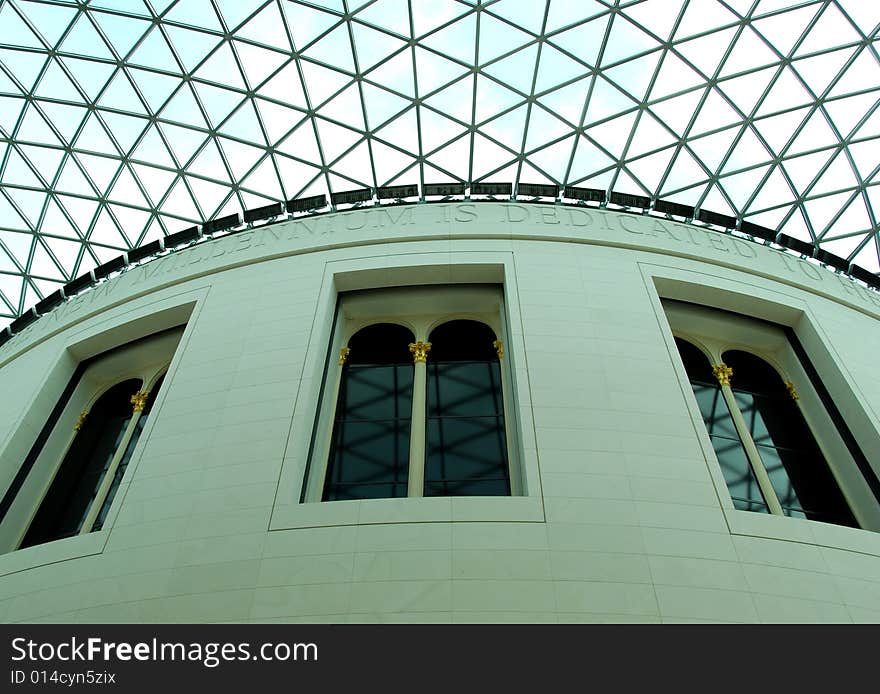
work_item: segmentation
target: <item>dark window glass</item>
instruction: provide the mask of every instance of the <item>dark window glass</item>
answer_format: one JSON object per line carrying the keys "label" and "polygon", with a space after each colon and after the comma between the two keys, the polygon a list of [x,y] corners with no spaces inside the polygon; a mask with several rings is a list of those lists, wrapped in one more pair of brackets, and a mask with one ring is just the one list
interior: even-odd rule
{"label": "dark window glass", "polygon": [[770,513],[753,472],[717,380],[713,374],[708,360],[700,350],[686,341],[676,338],[676,344],[683,362],[710,438],[735,507],[742,510]]}
{"label": "dark window glass", "polygon": [[859,527],[813,435],[796,403],[791,396],[778,372],[760,358],[745,352],[733,350],[724,354],[724,361],[734,370],[731,382],[737,404],[745,419],[785,514],[790,516],[824,521],[852,527]]}
{"label": "dark window glass", "polygon": [[424,496],[489,495],[510,495],[510,490],[500,365],[493,343],[496,339],[491,329],[477,321],[457,320],[443,324],[434,330],[430,338],[432,345],[427,364],[427,414],[425,479]]}
{"label": "dark window glass", "polygon": [[110,464],[121,442],[132,415],[131,397],[141,388],[141,380],[130,379],[112,387],[96,401],[66,454],[30,526],[21,546],[26,547],[78,534]]}
{"label": "dark window glass", "polygon": [[327,500],[407,497],[412,404],[413,370],[412,356],[408,346],[415,339],[410,331],[400,326],[389,324],[378,324],[361,329],[349,342],[349,355],[342,371],[323,498]]}
{"label": "dark window glass", "polygon": [[126,470],[134,449],[137,444],[152,408],[154,401],[164,379],[164,374],[153,387],[143,410],[126,447],[125,451],[115,471],[113,480],[92,527],[92,532],[102,529],[108,512]]}

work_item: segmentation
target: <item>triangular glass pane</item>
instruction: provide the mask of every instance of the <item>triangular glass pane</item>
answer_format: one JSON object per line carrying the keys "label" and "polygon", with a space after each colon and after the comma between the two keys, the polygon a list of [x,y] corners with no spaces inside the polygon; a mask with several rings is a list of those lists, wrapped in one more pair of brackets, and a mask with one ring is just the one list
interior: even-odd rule
{"label": "triangular glass pane", "polygon": [[362,88],[368,121],[371,127],[380,126],[390,118],[395,117],[403,110],[410,106],[412,102],[401,98],[369,83],[362,83]]}
{"label": "triangular glass pane", "polygon": [[566,55],[548,43],[542,47],[538,71],[535,92],[540,93],[554,88],[560,84],[582,76],[589,70],[584,65],[571,59]]}
{"label": "triangular glass pane", "polygon": [[305,116],[301,111],[294,110],[273,102],[258,99],[256,103],[262,122],[266,130],[270,143],[275,143],[282,139],[295,127],[299,124]]}
{"label": "triangular glass pane", "polygon": [[152,201],[154,205],[158,205],[173,182],[175,178],[174,173],[165,170],[132,163],[131,168]]}
{"label": "triangular glass pane", "polygon": [[407,0],[379,0],[376,2],[368,5],[358,10],[356,16],[356,20],[367,22],[379,27],[385,28],[400,35],[409,37],[410,33],[408,4]]}
{"label": "triangular glass pane", "polygon": [[95,195],[96,192],[83,173],[73,156],[68,156],[60,176],[54,186],[54,190],[83,195]]}
{"label": "triangular glass pane", "polygon": [[737,113],[717,90],[712,89],[703,104],[691,130],[691,134],[699,134],[720,129],[742,120],[743,116]]}
{"label": "triangular glass pane", "polygon": [[819,5],[813,4],[812,5],[793,9],[789,11],[753,20],[752,25],[755,30],[762,34],[781,56],[787,56],[791,51],[806,27],[816,14]]}
{"label": "triangular glass pane", "polygon": [[798,46],[797,55],[803,55],[832,48],[853,42],[860,41],[861,37],[841,13],[834,3],[829,3],[823,7],[817,22],[812,26],[804,41]]}
{"label": "triangular glass pane", "polygon": [[706,84],[706,80],[690,66],[670,51],[666,51],[663,55],[661,67],[651,92],[651,99],[660,99],[672,94],[677,94],[697,86]]}
{"label": "triangular glass pane", "polygon": [[880,97],[880,92],[874,91],[863,94],[825,102],[824,106],[842,137],[848,137],[860,120],[877,104]]}
{"label": "triangular glass pane", "polygon": [[98,201],[62,195],[57,197],[58,202],[64,207],[82,234],[84,235],[90,226],[99,205]]}
{"label": "triangular glass pane", "polygon": [[618,173],[616,179],[612,182],[611,186],[614,191],[619,192],[640,195],[649,195],[650,193],[641,182],[637,181],[625,170],[621,169]]}
{"label": "triangular glass pane", "polygon": [[180,68],[163,35],[161,30],[157,24],[147,35],[129,59],[130,64],[174,72],[180,72]]}
{"label": "triangular glass pane", "polygon": [[[484,124],[480,128],[481,132],[493,138],[511,149],[520,150],[523,138],[526,117],[528,109],[527,105],[523,104],[509,112]],[[538,111],[537,107],[533,107],[533,111]]]}
{"label": "triangular glass pane", "polygon": [[720,185],[738,210],[743,210],[746,204],[762,181],[770,166],[765,165],[757,168],[726,176],[720,179]]}
{"label": "triangular glass pane", "polygon": [[676,139],[663,124],[647,112],[643,112],[637,124],[634,136],[627,150],[627,158],[633,158],[675,143]]}
{"label": "triangular glass pane", "polygon": [[337,174],[348,178],[362,186],[373,186],[373,180],[370,155],[366,142],[364,141],[347,154],[342,157],[339,161],[333,164],[333,171]]}
{"label": "triangular glass pane", "polygon": [[164,123],[160,126],[179,165],[183,167],[200,147],[207,137],[207,133],[194,130],[167,123]]}
{"label": "triangular glass pane", "polygon": [[114,60],[114,56],[105,43],[103,39],[93,26],[88,13],[82,12],[58,48],[62,52],[77,55]]}
{"label": "triangular glass pane", "polygon": [[375,137],[379,138],[393,145],[398,148],[414,155],[418,150],[418,127],[415,110],[409,110],[383,127],[375,133]]}
{"label": "triangular glass pane", "polygon": [[305,96],[302,89],[302,83],[295,62],[291,61],[286,65],[272,78],[260,88],[260,95],[265,97],[274,99],[288,105],[307,109]]}
{"label": "triangular glass pane", "polygon": [[20,145],[19,148],[24,155],[42,178],[50,185],[54,179],[64,156],[64,150],[58,149],[25,145]]}
{"label": "triangular glass pane", "polygon": [[706,136],[689,140],[688,145],[692,151],[703,164],[707,170],[714,173],[718,170],[722,160],[727,154],[740,132],[740,127],[734,127]]}
{"label": "triangular glass pane", "polygon": [[45,187],[36,174],[16,149],[10,148],[7,156],[2,179],[3,183],[17,185],[39,188]]}
{"label": "triangular glass pane", "polygon": [[136,87],[143,96],[152,112],[157,113],[173,93],[181,84],[180,78],[133,68],[129,68],[128,73],[134,80]]}
{"label": "triangular glass pane", "polygon": [[683,55],[685,59],[705,75],[711,77],[717,72],[722,58],[736,34],[736,30],[731,28],[676,44],[677,51]]}
{"label": "triangular glass pane", "polygon": [[469,174],[471,158],[470,153],[470,136],[463,136],[439,150],[430,159],[436,168],[447,171],[450,176],[456,179],[465,181],[469,180]]}
{"label": "triangular glass pane", "polygon": [[792,63],[792,67],[801,77],[814,94],[821,95],[836,78],[854,52],[852,48],[817,55],[801,59]]}
{"label": "triangular glass pane", "polygon": [[719,82],[718,87],[743,113],[748,114],[753,112],[759,100],[778,71],[777,67],[770,67],[762,70]]}
{"label": "triangular glass pane", "polygon": [[279,200],[283,199],[283,195],[273,161],[271,157],[266,157],[241,183],[242,187],[258,192],[275,200]]}
{"label": "triangular glass pane", "polygon": [[422,146],[424,153],[430,153],[461,135],[464,131],[463,126],[430,109],[420,108]]}
{"label": "triangular glass pane", "polygon": [[[709,174],[694,157],[689,149],[681,147],[664,182],[662,196],[669,192],[705,183]],[[679,200],[678,194],[674,194],[673,199]]]}
{"label": "triangular glass pane", "polygon": [[292,35],[296,50],[301,50],[332,26],[341,20],[338,16],[289,2],[284,2],[280,4],[287,19],[287,25]]}
{"label": "triangular glass pane", "polygon": [[110,205],[109,207],[123,236],[127,241],[129,246],[132,247],[137,243],[146,224],[151,218],[151,213],[147,211],[133,208],[128,206],[116,205]]}
{"label": "triangular glass pane", "polygon": [[18,121],[22,109],[26,106],[27,102],[23,99],[8,97],[0,97],[0,126],[7,134],[11,136]]}
{"label": "triangular glass pane", "polygon": [[[191,72],[223,41],[223,37],[205,32],[193,30],[166,24],[164,27],[177,54],[186,70]],[[232,69],[226,74],[226,79],[235,80],[238,70],[233,61],[231,65]],[[218,69],[216,65],[213,69],[209,69],[209,74],[216,75],[220,78],[213,80],[222,83],[226,83],[222,76],[222,72],[214,72]],[[228,44],[224,44],[221,55],[225,56],[229,50]],[[213,78],[201,75],[203,68],[199,68],[198,74],[205,79]],[[224,58],[220,60],[226,65],[230,64]],[[216,56],[212,56],[208,61],[209,62]]]}
{"label": "triangular glass pane", "polygon": [[826,169],[810,191],[810,195],[812,196],[858,186],[858,182],[854,175],[849,161],[846,155],[841,151],[831,162],[830,166]]}
{"label": "triangular glass pane", "polygon": [[422,48],[415,48],[416,74],[418,82],[419,94],[423,97],[465,74],[466,69],[457,63]]}
{"label": "triangular glass pane", "polygon": [[32,103],[26,110],[20,126],[16,139],[20,141],[31,142],[60,146],[62,144],[38,110]]}
{"label": "triangular glass pane", "polygon": [[545,10],[545,2],[532,2],[524,3],[519,0],[500,0],[489,8],[492,13],[509,20],[513,23],[534,34],[540,34],[543,26]]}
{"label": "triangular glass pane", "polygon": [[782,173],[781,167],[776,166],[773,170],[768,179],[766,180],[755,198],[749,206],[749,210],[760,210],[778,206],[783,203],[793,202],[793,193]]}
{"label": "triangular glass pane", "polygon": [[565,51],[573,58],[583,62],[588,66],[595,66],[598,61],[598,54],[608,28],[610,14],[596,19],[589,21],[548,37],[548,40]]}
{"label": "triangular glass pane", "polygon": [[595,0],[550,0],[546,29],[548,33],[570,25],[577,17],[589,17],[608,12],[608,8]]}
{"label": "triangular glass pane", "polygon": [[[414,96],[414,82],[411,56],[408,52],[404,51],[369,72],[365,77],[370,81],[387,89],[395,91],[407,96]],[[420,92],[424,97],[424,93],[420,88]]]}
{"label": "triangular glass pane", "polygon": [[0,62],[6,66],[10,73],[27,93],[31,90],[47,59],[47,55],[42,53],[21,51],[10,49],[0,49]]}
{"label": "triangular glass pane", "polygon": [[798,157],[786,159],[783,163],[784,168],[789,177],[792,181],[798,194],[803,194],[834,153],[834,150],[827,150]]}
{"label": "triangular glass pane", "polygon": [[342,23],[310,46],[304,52],[304,56],[310,59],[333,67],[338,70],[355,73],[354,63],[351,48],[351,41],[346,23]]}
{"label": "triangular glass pane", "polygon": [[817,109],[809,119],[788,150],[788,154],[795,154],[837,145],[838,139],[828,125],[826,120],[821,111]]}
{"label": "triangular glass pane", "polygon": [[387,56],[405,46],[404,42],[387,34],[355,22],[352,22],[352,30],[357,53],[358,67],[361,72],[367,71]]}
{"label": "triangular glass pane", "polygon": [[657,64],[661,54],[660,52],[655,52],[640,58],[626,62],[616,67],[604,70],[604,77],[615,83],[635,100],[642,101],[646,99],[646,92],[657,68]]}
{"label": "triangular glass pane", "polygon": [[79,88],[87,95],[90,100],[95,100],[114,73],[115,66],[95,61],[69,57],[65,57],[60,59],[73,76]]}
{"label": "triangular glass pane", "polygon": [[228,43],[224,42],[201,66],[194,75],[201,80],[215,83],[226,87],[244,90],[246,86],[231,49]]}
{"label": "triangular glass pane", "polygon": [[316,163],[321,161],[317,143],[315,137],[312,121],[304,121],[288,136],[275,147],[280,152],[307,161]]}
{"label": "triangular glass pane", "polygon": [[733,171],[751,166],[755,164],[769,162],[773,156],[755,134],[753,129],[749,127],[745,127],[724,168],[725,172]]}
{"label": "triangular glass pane", "polygon": [[321,110],[322,115],[362,131],[365,127],[362,102],[358,84],[352,84],[325,104]]}
{"label": "triangular glass pane", "polygon": [[428,3],[420,2],[410,4],[415,36],[420,37],[449,22],[466,12],[471,12],[465,6],[455,3]]}
{"label": "triangular glass pane", "polygon": [[118,171],[121,164],[120,160],[81,153],[75,153],[74,156],[79,162],[83,169],[96,186],[99,191],[106,191]]}
{"label": "triangular glass pane", "polygon": [[472,77],[468,76],[456,82],[425,101],[426,103],[444,114],[465,122],[471,122],[474,93],[474,82]]}
{"label": "triangular glass pane", "polygon": [[215,217],[219,208],[224,203],[232,190],[227,186],[220,185],[209,181],[188,176],[187,180],[192,191],[206,219]]}
{"label": "triangular glass pane", "polygon": [[129,245],[126,239],[114,222],[106,208],[102,207],[89,238],[91,242],[123,250],[128,249]]}
{"label": "triangular glass pane", "polygon": [[372,146],[373,159],[375,167],[377,183],[381,186],[387,184],[399,175],[404,170],[411,166],[415,160],[410,156],[398,150],[387,146],[379,142],[373,141]]}
{"label": "triangular glass pane", "polygon": [[58,100],[62,100],[79,102],[83,97],[61,68],[58,61],[54,59],[50,59],[37,88],[35,93],[36,95]]}
{"label": "triangular glass pane", "polygon": [[73,278],[76,273],[76,262],[82,247],[80,242],[54,238],[45,238],[44,242],[51,251],[61,266],[63,273],[63,279],[68,280]]}
{"label": "triangular glass pane", "polygon": [[222,31],[223,29],[210,0],[190,0],[186,2],[178,2],[166,13],[165,18],[177,23],[187,24],[191,26],[205,27],[218,32]]}
{"label": "triangular glass pane", "polygon": [[560,184],[564,181],[576,136],[572,135],[562,140],[530,154],[529,160],[555,182]]}
{"label": "triangular glass pane", "polygon": [[714,30],[720,27],[738,23],[739,18],[719,3],[712,0],[701,2],[689,3],[683,17],[676,30],[675,39],[679,40]]}
{"label": "triangular glass pane", "polygon": [[109,108],[137,113],[143,113],[144,109],[140,99],[123,71],[118,71],[103,92],[99,101],[99,105],[105,108]]}
{"label": "triangular glass pane", "polygon": [[[727,199],[720,191],[718,186],[712,186],[698,207],[702,210],[707,210],[726,215],[737,216],[737,212],[731,207]],[[726,188],[727,184],[722,184],[722,187]]]}
{"label": "triangular glass pane", "polygon": [[109,40],[116,52],[121,58],[125,58],[142,36],[151,28],[152,24],[148,21],[120,15],[101,12],[94,12],[92,15]]}
{"label": "triangular glass pane", "polygon": [[725,62],[721,73],[722,77],[750,72],[763,67],[778,64],[780,59],[752,29],[746,26],[737,39],[733,49]]}
{"label": "triangular glass pane", "polygon": [[150,203],[146,199],[137,184],[134,177],[127,166],[123,166],[113,186],[108,195],[109,200],[114,200],[128,204],[148,207]]}
{"label": "triangular glass pane", "polygon": [[156,164],[161,166],[174,167],[175,165],[173,160],[157,130],[156,126],[152,125],[147,130],[145,134],[141,139],[139,144],[131,155],[133,159]]}
{"label": "triangular glass pane", "polygon": [[775,153],[782,154],[787,144],[794,136],[801,124],[810,112],[808,106],[803,108],[755,121],[754,126],[760,134],[767,142]]}
{"label": "triangular glass pane", "polygon": [[527,95],[531,93],[537,56],[537,45],[533,45],[518,51],[510,56],[483,68],[484,72],[494,77],[512,89],[516,89]]}
{"label": "triangular glass pane", "polygon": [[36,191],[10,188],[8,191],[9,198],[16,203],[18,208],[27,220],[35,227],[37,226],[45,204],[47,196],[47,192],[40,192]]}
{"label": "triangular glass pane", "polygon": [[880,84],[880,68],[877,61],[869,51],[863,49],[841,79],[836,82],[830,93],[832,97],[863,91],[866,85],[873,85]]}
{"label": "triangular glass pane", "polygon": [[230,137],[252,142],[261,146],[266,146],[265,140],[262,134],[258,118],[252,100],[245,100],[241,105],[219,128],[219,132]]}
{"label": "triangular glass pane", "polygon": [[[628,159],[626,165],[627,169],[631,174],[645,185],[649,187],[652,193],[655,191],[676,151],[676,147],[670,147],[665,150],[637,159]],[[695,180],[691,180],[685,185],[694,184]]]}
{"label": "triangular glass pane", "polygon": [[176,182],[162,204],[162,209],[164,213],[190,220],[197,221],[203,219],[202,215],[198,211],[186,186],[182,178],[178,178]]}
{"label": "triangular glass pane", "polygon": [[212,124],[216,127],[226,119],[243,101],[244,95],[239,93],[206,84],[193,82],[192,84]]}
{"label": "triangular glass pane", "polygon": [[613,16],[610,34],[601,61],[603,66],[609,66],[635,55],[661,47],[658,42],[630,21],[626,20],[624,15],[618,14]]}
{"label": "triangular glass pane", "polygon": [[82,120],[88,113],[85,108],[66,104],[59,104],[47,102],[39,102],[41,108],[46,114],[53,124],[60,132],[66,142],[70,142],[80,125]]}
{"label": "triangular glass pane", "polygon": [[878,146],[876,141],[866,141],[858,143],[851,143],[848,148],[849,154],[853,159],[860,174],[863,179],[871,177],[880,165],[880,159],[878,159]]}
{"label": "triangular glass pane", "polygon": [[329,163],[333,161],[364,136],[356,132],[332,123],[328,121],[318,118],[316,121],[318,131],[325,160]]}
{"label": "triangular glass pane", "polygon": [[248,173],[261,157],[265,155],[265,151],[255,147],[224,138],[220,138],[219,141],[228,163],[236,180],[240,180]]}
{"label": "triangular glass pane", "polygon": [[[638,25],[656,36],[662,41],[667,41],[681,13],[681,0],[648,0],[644,2],[631,4],[623,9],[626,15]],[[577,12],[583,12],[578,8]]]}
{"label": "triangular glass pane", "polygon": [[256,88],[287,60],[287,56],[276,51],[272,51],[236,40],[234,47],[242,64],[245,75],[251,87]]}
{"label": "triangular glass pane", "polygon": [[514,154],[477,133],[474,137],[473,154],[473,180],[477,180],[485,177],[511,162],[515,158]]}
{"label": "triangular glass pane", "polygon": [[50,5],[34,2],[19,2],[16,6],[32,23],[50,46],[54,47],[67,29],[70,22],[75,16],[77,12],[76,8],[59,5]]}
{"label": "triangular glass pane", "polygon": [[5,300],[11,307],[14,313],[18,315],[20,302],[21,292],[24,282],[23,278],[13,276],[4,274],[0,274],[0,293]]}
{"label": "triangular glass pane", "polygon": [[[541,147],[555,140],[572,133],[572,128],[541,107],[533,105],[531,110],[525,147],[527,152]],[[519,143],[514,149],[520,150]]]}
{"label": "triangular glass pane", "polygon": [[683,136],[693,116],[696,112],[704,92],[702,88],[673,98],[653,103],[650,110],[657,118],[679,136]]}
{"label": "triangular glass pane", "polygon": [[635,119],[635,113],[630,113],[591,127],[585,130],[586,134],[610,153],[616,159],[620,159],[627,141]]}
{"label": "triangular glass pane", "polygon": [[320,170],[316,168],[288,158],[282,155],[275,155],[274,159],[279,170],[287,199],[289,199],[301,194],[301,192],[313,179],[320,174]]}
{"label": "triangular glass pane", "polygon": [[226,172],[226,166],[221,156],[215,140],[212,138],[207,141],[205,145],[193,161],[187,168],[187,173],[196,174],[210,178],[219,180],[225,183],[229,183],[229,178]]}
{"label": "triangular glass pane", "polygon": [[850,198],[850,193],[840,193],[840,194],[828,196],[806,201],[803,204],[807,212],[807,215],[814,234],[818,236],[831,223],[834,218],[848,202]]}
{"label": "triangular glass pane", "polygon": [[300,61],[301,69],[310,101],[314,108],[322,104],[352,81],[351,77],[342,73],[305,61]]}
{"label": "triangular glass pane", "polygon": [[269,3],[254,17],[236,31],[237,37],[248,39],[275,47],[287,52],[291,52],[291,45],[286,33],[283,18],[279,11],[277,3]]}
{"label": "triangular glass pane", "polygon": [[75,145],[76,149],[115,155],[119,155],[117,148],[110,138],[95,112],[92,112],[87,119],[77,138]]}
{"label": "triangular glass pane", "polygon": [[422,44],[460,61],[466,64],[473,64],[475,57],[476,17],[473,12],[453,23],[423,39]]}
{"label": "triangular glass pane", "polygon": [[588,76],[561,88],[543,95],[539,98],[539,102],[550,110],[568,121],[575,126],[579,126],[583,111],[585,102],[591,82],[593,78]]}
{"label": "triangular glass pane", "polygon": [[482,122],[516,105],[524,102],[523,97],[516,93],[481,75],[477,79],[476,109],[475,118],[478,123]]}
{"label": "triangular glass pane", "polygon": [[[480,63],[484,64],[494,60],[504,54],[534,41],[534,37],[522,30],[496,18],[488,13],[482,13],[480,18],[479,57]],[[466,62],[470,62],[474,59],[472,53]]]}
{"label": "triangular glass pane", "polygon": [[637,103],[626,96],[610,83],[601,78],[597,78],[588,102],[585,121],[587,124],[596,122],[637,107]]}
{"label": "triangular glass pane", "polygon": [[109,128],[112,136],[119,145],[123,153],[127,153],[134,145],[148,124],[147,119],[110,112],[101,111],[101,117]]}

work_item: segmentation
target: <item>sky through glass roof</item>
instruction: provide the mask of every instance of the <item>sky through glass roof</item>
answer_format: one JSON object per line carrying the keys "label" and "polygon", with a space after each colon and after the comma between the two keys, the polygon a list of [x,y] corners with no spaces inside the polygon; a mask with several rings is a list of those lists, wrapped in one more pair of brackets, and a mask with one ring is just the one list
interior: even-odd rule
{"label": "sky through glass roof", "polygon": [[0,0],[0,328],[70,280],[130,249],[218,216],[292,198],[382,185],[493,181],[574,185],[661,198],[736,217],[804,240],[877,273],[880,193],[880,67],[876,43],[880,2],[861,0],[501,0],[478,2],[451,0],[96,0],[89,2]]}

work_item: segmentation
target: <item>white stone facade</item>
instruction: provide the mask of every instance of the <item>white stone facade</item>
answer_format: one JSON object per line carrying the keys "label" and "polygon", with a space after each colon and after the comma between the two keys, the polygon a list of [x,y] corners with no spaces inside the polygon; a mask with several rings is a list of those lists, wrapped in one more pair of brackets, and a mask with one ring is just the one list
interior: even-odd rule
{"label": "white stone facade", "polygon": [[[876,474],[880,471],[880,294],[789,254],[710,230],[649,217],[559,205],[463,202],[367,208],[291,221],[212,240],[135,267],[62,305],[0,348],[0,489],[7,490],[79,361],[160,329],[185,323],[185,330],[103,530],[49,543],[0,555],[0,621],[134,622],[327,621],[493,622],[880,621],[880,527],[864,530],[734,510],[673,342],[660,298],[682,299],[792,326]],[[514,428],[523,494],[515,497],[402,499],[300,503],[338,292],[378,287],[454,283],[503,284],[509,366],[515,403],[507,425]]]}

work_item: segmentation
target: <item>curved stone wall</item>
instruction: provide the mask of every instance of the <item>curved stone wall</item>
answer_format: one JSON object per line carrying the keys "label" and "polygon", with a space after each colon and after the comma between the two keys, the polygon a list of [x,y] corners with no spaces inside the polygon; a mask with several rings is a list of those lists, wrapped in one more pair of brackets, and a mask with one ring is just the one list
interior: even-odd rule
{"label": "curved stone wall", "polygon": [[[880,344],[880,294],[812,263],[740,238],[652,217],[552,204],[459,203],[367,208],[283,222],[200,243],[134,267],[61,305],[0,347],[0,490],[10,489],[80,361],[166,328],[186,325],[167,375],[103,530],[0,555],[0,619],[7,621],[723,621],[876,621],[880,616],[880,539],[875,507],[864,510],[866,530],[734,510],[679,360],[661,300],[682,300],[789,326],[802,344],[873,475],[880,471],[880,377],[874,345]],[[393,286],[472,283],[502,284],[515,435],[522,494],[513,497],[400,499],[300,504],[339,292]]]}

